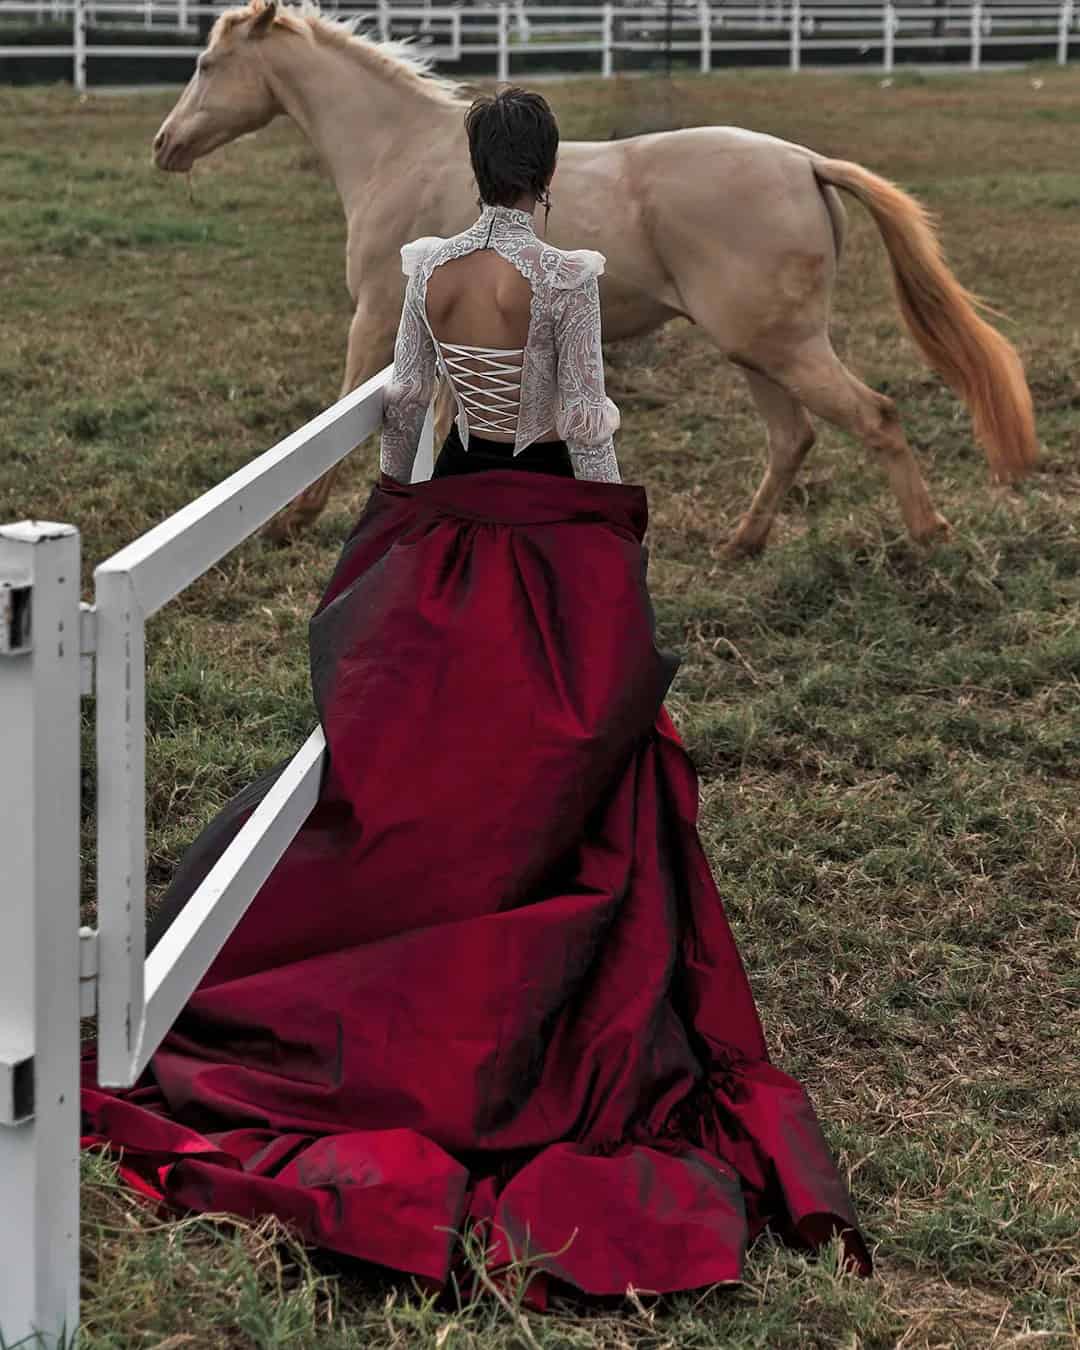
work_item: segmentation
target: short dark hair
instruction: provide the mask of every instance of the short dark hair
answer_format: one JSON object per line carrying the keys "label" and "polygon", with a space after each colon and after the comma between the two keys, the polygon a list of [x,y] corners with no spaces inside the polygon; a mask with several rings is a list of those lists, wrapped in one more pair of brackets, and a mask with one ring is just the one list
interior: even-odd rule
{"label": "short dark hair", "polygon": [[465,116],[472,166],[482,202],[492,205],[510,205],[525,192],[543,200],[547,182],[554,171],[559,138],[558,126],[552,110],[541,94],[510,86],[494,95],[483,95],[472,103]]}

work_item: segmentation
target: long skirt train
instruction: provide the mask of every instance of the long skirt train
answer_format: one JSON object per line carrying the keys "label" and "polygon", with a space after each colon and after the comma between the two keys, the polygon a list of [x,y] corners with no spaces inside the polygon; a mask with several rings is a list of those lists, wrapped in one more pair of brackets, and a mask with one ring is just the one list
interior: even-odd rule
{"label": "long skirt train", "polygon": [[[551,1281],[595,1295],[687,1289],[740,1278],[746,1245],[766,1224],[789,1242],[812,1249],[838,1231],[853,1266],[868,1275],[871,1263],[852,1205],[802,1087],[770,1063],[750,988],[697,832],[698,777],[662,702],[679,662],[658,648],[646,577],[644,488],[497,468],[407,486],[379,477],[309,627],[313,693],[329,751],[319,803],[235,929],[134,1090],[99,1090],[86,1062],[83,1143],[123,1149],[123,1174],[143,1189],[187,1210],[281,1215],[313,1244],[444,1284],[457,1260],[454,1234],[479,1224],[492,1268],[521,1255],[538,1256],[537,1300]],[[227,806],[186,853],[156,924],[159,933],[191,894],[273,781],[270,773]]]}

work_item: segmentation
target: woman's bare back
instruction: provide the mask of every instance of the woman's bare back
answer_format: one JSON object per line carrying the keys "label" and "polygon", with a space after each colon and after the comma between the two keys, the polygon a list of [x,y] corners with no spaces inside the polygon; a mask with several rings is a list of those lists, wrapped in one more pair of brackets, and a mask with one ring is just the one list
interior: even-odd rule
{"label": "woman's bare back", "polygon": [[[520,386],[520,372],[529,331],[532,288],[520,270],[490,247],[436,265],[428,281],[426,291],[426,311],[431,332],[442,347],[444,359],[462,382],[454,381],[473,422],[480,407],[497,422],[501,419],[497,408],[509,409],[516,396],[511,392]],[[506,430],[478,429],[483,438],[512,444],[515,438],[512,426]],[[492,348],[499,355],[471,356],[461,349]],[[553,426],[541,439],[553,439],[557,435]],[[502,421],[510,421],[504,410]]]}

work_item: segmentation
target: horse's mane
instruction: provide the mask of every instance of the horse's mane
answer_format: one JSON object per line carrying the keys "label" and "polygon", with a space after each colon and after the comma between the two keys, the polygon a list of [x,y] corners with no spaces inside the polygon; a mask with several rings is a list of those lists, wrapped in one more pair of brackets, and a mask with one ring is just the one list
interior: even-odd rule
{"label": "horse's mane", "polygon": [[[272,24],[296,34],[340,47],[364,62],[368,67],[390,79],[407,83],[440,102],[456,105],[464,103],[464,84],[432,73],[433,58],[418,51],[411,41],[394,39],[379,41],[354,31],[355,20],[339,20],[323,15],[316,0],[302,0],[296,4],[278,3]],[[216,21],[210,37],[211,44],[226,35],[241,22],[257,16],[267,8],[266,0],[252,0],[246,5],[223,12]]]}

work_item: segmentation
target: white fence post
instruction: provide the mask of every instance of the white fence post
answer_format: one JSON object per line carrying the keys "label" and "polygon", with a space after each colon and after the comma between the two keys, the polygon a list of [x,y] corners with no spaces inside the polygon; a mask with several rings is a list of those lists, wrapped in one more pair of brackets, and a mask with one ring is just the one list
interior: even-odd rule
{"label": "white fence post", "polygon": [[79,863],[80,539],[74,527],[37,521],[0,527],[0,831],[4,933],[0,949],[0,1330],[6,1343],[52,1347],[61,1335],[72,1337],[78,1324],[79,1262]]}
{"label": "white fence post", "polygon": [[500,3],[497,12],[497,39],[498,43],[497,64],[497,81],[506,82],[509,78],[509,64],[508,14],[506,3]]}
{"label": "white fence post", "polygon": [[974,0],[971,11],[970,35],[971,51],[970,65],[972,70],[980,69],[982,26],[982,8],[980,0]]}
{"label": "white fence post", "polygon": [[1057,62],[1061,65],[1067,64],[1068,60],[1069,38],[1069,32],[1072,20],[1072,0],[1062,0],[1059,24]]}
{"label": "white fence post", "polygon": [[607,78],[612,77],[613,69],[612,53],[614,8],[612,3],[605,3],[603,7],[602,30],[602,77]]}
{"label": "white fence post", "polygon": [[460,61],[462,52],[462,33],[461,12],[460,8],[454,8],[450,13],[451,27],[450,48],[446,58],[450,61]]}
{"label": "white fence post", "polygon": [[795,71],[801,70],[801,5],[800,0],[793,0],[791,11],[790,42],[790,70]]}
{"label": "white fence post", "polygon": [[[145,616],[127,574],[113,574],[104,563],[95,569],[95,599],[97,611],[97,793],[99,978],[98,999],[98,1082],[107,1087],[128,1084],[128,1069],[140,1043],[145,1014],[142,975],[145,959]],[[118,1046],[118,1028],[123,1028],[123,1046]]]}
{"label": "white fence post", "polygon": [[884,71],[891,74],[894,69],[895,55],[895,36],[897,25],[897,17],[895,8],[890,0],[886,0],[883,13]]}
{"label": "white fence post", "polygon": [[378,20],[380,40],[386,42],[390,37],[390,16],[388,0],[378,0]]}
{"label": "white fence post", "polygon": [[84,94],[86,87],[86,0],[73,0],[72,20],[73,24],[74,74],[73,80],[76,92]]}
{"label": "white fence post", "polygon": [[701,35],[701,46],[700,67],[701,73],[709,73],[711,69],[711,18],[708,0],[702,0],[699,11]]}

